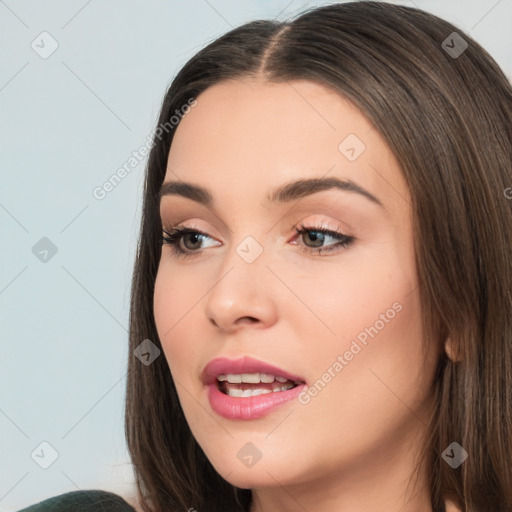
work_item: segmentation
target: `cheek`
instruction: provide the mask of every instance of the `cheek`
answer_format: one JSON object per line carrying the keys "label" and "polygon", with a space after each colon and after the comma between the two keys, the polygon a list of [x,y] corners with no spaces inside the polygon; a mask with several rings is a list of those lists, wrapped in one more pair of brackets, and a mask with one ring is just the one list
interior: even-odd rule
{"label": "cheek", "polygon": [[[413,409],[424,401],[429,393],[435,367],[433,358],[428,360],[424,359],[419,296],[416,289],[412,294],[405,286],[401,293],[394,292],[382,302],[382,307],[368,311],[357,318],[350,326],[353,335],[344,337],[333,352],[343,357],[343,369],[339,372],[339,376],[324,398],[338,403],[341,408],[347,411],[352,411],[363,425],[372,417],[390,425],[396,425],[397,419],[409,415],[409,407]],[[347,316],[347,323],[351,321]]]}
{"label": "cheek", "polygon": [[337,260],[316,263],[293,279],[292,274],[287,276],[298,296],[303,298],[309,310],[306,314],[311,323],[311,335],[316,329],[316,338],[324,339],[323,347],[329,346],[335,351],[341,349],[359,335],[363,342],[366,330],[376,325],[378,331],[389,330],[389,324],[399,324],[398,315],[403,318],[408,315],[397,312],[411,298],[409,294],[416,288],[414,254],[403,254],[400,249],[395,249],[396,244],[390,242],[364,246],[352,252],[348,252]]}
{"label": "cheek", "polygon": [[193,309],[208,289],[205,283],[206,276],[202,276],[196,271],[191,271],[171,261],[165,261],[171,258],[164,249],[158,269],[154,289],[154,311],[155,321],[160,332],[168,333],[170,329],[174,331],[182,322],[195,313]]}
{"label": "cheek", "polygon": [[[325,439],[332,439],[333,446],[343,439],[343,450],[362,450],[369,453],[380,442],[396,443],[399,431],[407,424],[418,424],[418,417],[426,424],[428,420],[428,410],[424,410],[423,406],[430,390],[434,366],[424,361],[421,348],[422,340],[420,323],[418,295],[404,287],[404,293],[398,294],[396,290],[382,302],[383,308],[374,308],[364,311],[358,307],[351,310],[359,313],[341,315],[336,326],[343,336],[324,344],[316,342],[306,357],[310,368],[310,392],[302,398],[303,408],[297,418],[299,424],[318,421],[322,422],[322,434]],[[381,311],[385,314],[390,299],[396,299],[386,318],[387,322],[375,316]],[[354,332],[353,336],[345,335],[348,331]],[[325,342],[330,338],[323,336]]]}
{"label": "cheek", "polygon": [[201,367],[201,363],[210,359],[209,351],[214,349],[205,332],[205,324],[198,321],[201,306],[200,301],[208,289],[204,275],[176,270],[176,266],[168,264],[164,260],[159,266],[154,289],[154,317],[158,335],[162,346],[163,354],[167,361],[177,392],[181,407],[195,438],[201,440],[205,432],[212,432],[212,426],[209,415],[203,414],[207,403],[198,406],[198,397],[204,390],[199,378]]}
{"label": "cheek", "polygon": [[[157,330],[165,356],[168,361],[173,376],[178,376],[179,371],[184,368],[183,362],[189,360],[190,356],[197,351],[197,343],[191,343],[191,339],[199,340],[199,334],[193,331],[195,325],[192,321],[194,314],[194,307],[204,293],[197,284],[198,280],[192,279],[184,273],[176,272],[164,263],[160,264],[155,282],[154,293],[154,317]],[[182,340],[175,344],[174,340]]]}
{"label": "cheek", "polygon": [[[376,401],[375,397],[392,398],[392,394],[382,381],[388,382],[395,391],[406,396],[416,392],[423,393],[428,387],[429,372],[422,373],[425,366],[422,349],[421,308],[415,276],[414,254],[407,249],[394,249],[398,244],[388,244],[358,252],[356,257],[347,256],[339,266],[327,265],[314,273],[315,278],[303,276],[296,281],[298,295],[307,297],[308,305],[317,318],[308,323],[304,322],[307,334],[299,338],[305,343],[303,350],[313,371],[313,379],[322,378],[330,370],[336,377],[330,379],[326,396],[342,405],[350,397],[365,397],[369,404]],[[342,358],[342,370],[339,363],[338,355]]]}

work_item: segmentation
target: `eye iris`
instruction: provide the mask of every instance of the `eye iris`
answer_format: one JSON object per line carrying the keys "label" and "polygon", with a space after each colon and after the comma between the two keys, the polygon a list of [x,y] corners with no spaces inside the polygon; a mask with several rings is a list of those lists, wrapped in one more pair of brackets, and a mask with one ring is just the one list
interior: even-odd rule
{"label": "eye iris", "polygon": [[187,233],[183,235],[183,240],[185,245],[187,249],[192,249],[192,250],[197,248],[199,247],[187,247],[187,245],[185,242],[189,236],[191,237],[195,237],[196,239],[195,243],[199,243],[200,246],[200,238],[202,235],[198,233]]}
{"label": "eye iris", "polygon": [[[319,231],[310,231],[307,233],[310,238],[312,238],[314,243],[315,243],[314,247],[321,246],[322,246],[323,240],[324,235],[323,234],[318,232]],[[313,234],[312,236],[310,235]]]}

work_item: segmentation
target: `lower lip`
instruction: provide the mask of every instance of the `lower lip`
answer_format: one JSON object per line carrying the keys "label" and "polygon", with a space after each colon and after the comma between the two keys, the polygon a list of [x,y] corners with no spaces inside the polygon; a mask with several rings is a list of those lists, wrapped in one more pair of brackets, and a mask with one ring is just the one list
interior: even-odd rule
{"label": "lower lip", "polygon": [[264,416],[279,406],[297,398],[306,385],[302,384],[288,390],[263,394],[250,397],[232,397],[221,392],[218,387],[218,383],[213,383],[208,386],[208,399],[213,410],[218,414],[228,419],[245,420],[252,420]]}

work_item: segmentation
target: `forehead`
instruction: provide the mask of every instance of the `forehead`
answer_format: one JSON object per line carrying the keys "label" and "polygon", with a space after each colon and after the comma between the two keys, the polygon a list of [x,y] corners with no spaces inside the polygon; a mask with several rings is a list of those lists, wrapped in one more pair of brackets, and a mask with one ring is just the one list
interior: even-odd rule
{"label": "forehead", "polygon": [[323,85],[308,81],[272,83],[253,80],[228,80],[210,87],[197,97],[197,103],[183,118],[177,128],[169,154],[168,165],[165,181],[180,179],[203,184],[215,191],[226,192],[235,188],[239,194],[266,194],[268,189],[296,178],[333,176],[354,181],[371,190],[389,196],[388,201],[401,203],[409,193],[396,159],[381,136],[362,112],[342,95]]}

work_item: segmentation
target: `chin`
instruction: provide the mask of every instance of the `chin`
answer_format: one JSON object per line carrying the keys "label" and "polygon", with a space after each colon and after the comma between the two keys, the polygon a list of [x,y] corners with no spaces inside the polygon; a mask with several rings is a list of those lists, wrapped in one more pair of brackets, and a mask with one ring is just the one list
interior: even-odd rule
{"label": "chin", "polygon": [[[273,487],[277,485],[276,479],[272,478],[273,474],[279,475],[283,473],[275,468],[274,467],[274,472],[268,473],[262,468],[258,469],[254,468],[231,470],[231,473],[227,472],[227,478],[223,477],[228,482],[232,485],[244,489],[249,489],[269,487]],[[277,479],[281,484],[282,482],[278,477]]]}
{"label": "chin", "polygon": [[226,453],[209,459],[214,468],[227,482],[237,487],[247,489],[261,487],[271,487],[288,482],[293,476],[291,472],[297,473],[297,464],[292,461],[288,463],[283,460],[281,455],[277,457],[267,456],[264,455],[258,460],[251,465],[249,461],[244,462],[242,453],[240,457],[236,454],[239,450],[237,445],[237,449],[233,451],[233,457],[227,457]]}

